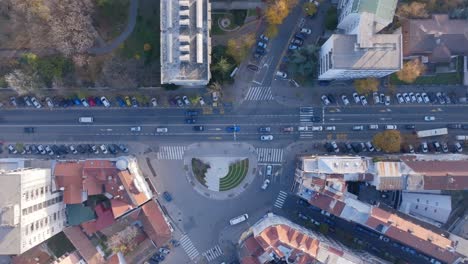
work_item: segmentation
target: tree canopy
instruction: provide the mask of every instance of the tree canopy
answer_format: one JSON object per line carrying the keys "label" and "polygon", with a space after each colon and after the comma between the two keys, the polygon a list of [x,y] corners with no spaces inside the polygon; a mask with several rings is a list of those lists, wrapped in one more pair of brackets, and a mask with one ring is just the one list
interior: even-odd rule
{"label": "tree canopy", "polygon": [[317,10],[317,6],[312,2],[306,2],[303,6],[303,10],[308,16],[312,16],[316,14]]}
{"label": "tree canopy", "polygon": [[364,79],[358,79],[354,80],[354,85],[357,92],[357,93],[362,94],[369,94],[373,92],[376,92],[378,89],[380,82],[378,79],[374,78],[368,78]]}
{"label": "tree canopy", "polygon": [[402,81],[407,83],[411,83],[413,82],[426,71],[426,66],[418,59],[414,59],[412,60],[404,63],[403,68],[399,71],[396,74],[398,78]]}
{"label": "tree canopy", "polygon": [[401,136],[400,131],[396,130],[387,130],[376,134],[373,139],[373,143],[376,147],[380,148],[385,152],[391,153],[398,152],[400,151],[401,145]]}

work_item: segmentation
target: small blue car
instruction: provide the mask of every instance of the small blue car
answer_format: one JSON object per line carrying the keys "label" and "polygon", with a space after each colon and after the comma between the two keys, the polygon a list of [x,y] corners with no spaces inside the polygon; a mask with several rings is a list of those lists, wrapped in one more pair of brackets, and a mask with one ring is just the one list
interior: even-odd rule
{"label": "small blue car", "polygon": [[228,126],[227,128],[226,126],[226,131],[229,132],[238,132],[240,131],[240,127],[238,126]]}
{"label": "small blue car", "polygon": [[166,191],[166,192],[163,193],[163,198],[168,202],[172,201],[173,198],[172,197],[170,193]]}

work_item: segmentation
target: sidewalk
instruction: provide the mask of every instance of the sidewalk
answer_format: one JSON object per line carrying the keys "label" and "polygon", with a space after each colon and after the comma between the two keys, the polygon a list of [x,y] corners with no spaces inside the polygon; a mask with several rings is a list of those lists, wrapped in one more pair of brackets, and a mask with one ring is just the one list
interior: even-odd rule
{"label": "sidewalk", "polygon": [[263,8],[266,4],[260,0],[249,0],[247,1],[213,1],[211,4],[212,10],[217,10],[222,9],[220,10],[240,9],[254,9],[258,7]]}

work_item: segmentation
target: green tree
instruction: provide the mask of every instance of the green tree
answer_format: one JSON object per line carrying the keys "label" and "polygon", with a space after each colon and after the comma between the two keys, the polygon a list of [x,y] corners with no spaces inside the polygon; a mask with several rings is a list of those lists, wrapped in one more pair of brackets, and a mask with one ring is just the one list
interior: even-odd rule
{"label": "green tree", "polygon": [[325,19],[325,26],[327,30],[335,30],[337,26],[338,22],[338,15],[336,7],[330,7],[327,11]]}
{"label": "green tree", "polygon": [[308,2],[303,5],[303,11],[309,16],[314,16],[316,14],[317,10],[317,6],[312,2]]}
{"label": "green tree", "polygon": [[366,94],[366,95],[377,91],[379,86],[380,82],[378,79],[374,78],[368,78],[364,79],[358,79],[354,80],[354,85],[356,89],[357,93],[362,94]]}
{"label": "green tree", "polygon": [[401,148],[401,136],[400,131],[396,130],[387,130],[383,132],[381,132],[376,134],[373,139],[373,143],[376,147],[381,148],[384,152],[391,153],[399,152]]}
{"label": "green tree", "polygon": [[289,73],[293,75],[296,80],[302,83],[313,78],[316,74],[317,64],[317,59],[318,47],[314,45],[308,45],[300,49],[296,50],[292,53],[290,61],[288,64],[288,69]]}

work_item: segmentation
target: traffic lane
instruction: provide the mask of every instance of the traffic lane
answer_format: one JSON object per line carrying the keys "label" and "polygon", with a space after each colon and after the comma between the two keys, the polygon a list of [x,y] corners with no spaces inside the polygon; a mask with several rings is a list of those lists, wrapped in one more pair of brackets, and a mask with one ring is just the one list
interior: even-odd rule
{"label": "traffic lane", "polygon": [[468,123],[468,121],[466,118],[466,114],[460,113],[455,114],[435,114],[429,115],[435,117],[435,121],[425,121],[425,115],[415,114],[402,115],[396,114],[374,114],[364,115],[356,114],[348,115],[344,114],[338,115],[326,115],[323,119],[323,123],[339,123],[354,124],[358,123],[371,124],[391,124],[396,123],[403,124],[425,124],[429,125],[434,124],[441,125],[439,124],[444,124],[445,126],[450,123]]}
{"label": "traffic lane", "polygon": [[331,112],[335,112],[354,113],[359,114],[357,113],[367,114],[377,112],[381,112],[390,110],[392,112],[405,114],[409,113],[422,112],[455,112],[460,111],[460,109],[468,110],[468,104],[462,105],[391,105],[387,106],[381,105],[373,105],[363,106],[359,105],[341,106],[328,106],[324,107],[326,113]]}

